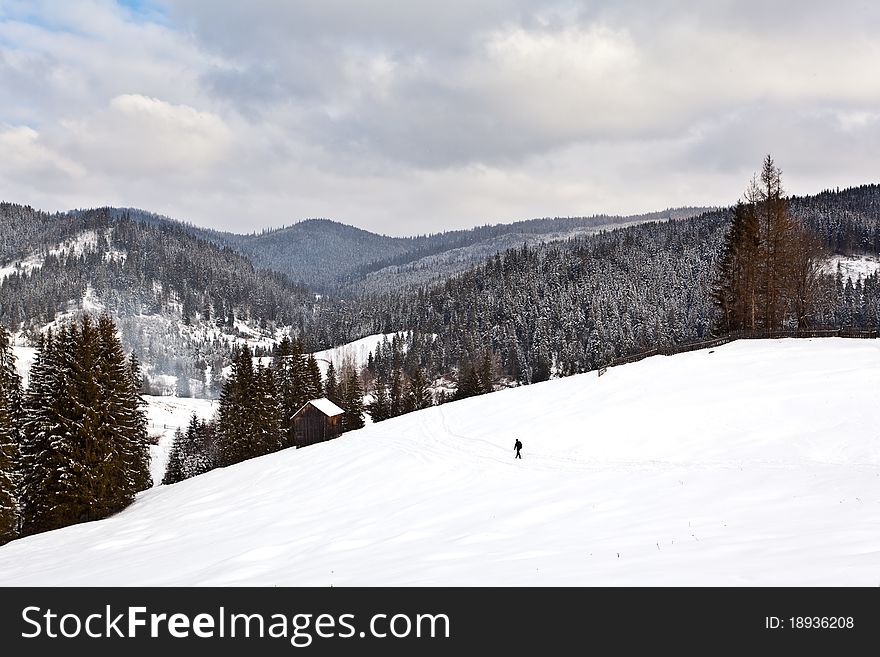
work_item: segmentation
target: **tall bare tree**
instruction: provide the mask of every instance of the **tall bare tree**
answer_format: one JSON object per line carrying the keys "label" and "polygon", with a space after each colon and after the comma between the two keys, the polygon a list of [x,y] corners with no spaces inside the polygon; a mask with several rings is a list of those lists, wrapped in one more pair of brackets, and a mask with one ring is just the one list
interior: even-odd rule
{"label": "tall bare tree", "polygon": [[715,302],[720,311],[719,327],[722,331],[767,329],[778,330],[790,322],[803,329],[808,325],[810,312],[817,298],[820,266],[824,250],[819,239],[791,215],[783,189],[780,170],[769,154],[764,160],[760,175],[753,177],[744,195],[744,200],[737,204],[721,257],[718,278],[714,292]]}

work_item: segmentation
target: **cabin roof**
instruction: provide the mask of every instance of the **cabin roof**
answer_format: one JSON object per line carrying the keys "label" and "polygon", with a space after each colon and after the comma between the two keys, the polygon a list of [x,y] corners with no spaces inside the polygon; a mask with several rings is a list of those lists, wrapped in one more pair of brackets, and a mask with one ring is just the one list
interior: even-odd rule
{"label": "cabin roof", "polygon": [[329,417],[343,414],[345,411],[327,398],[319,398],[307,402],[293,415],[295,416],[302,412],[308,405],[311,405],[324,414]]}

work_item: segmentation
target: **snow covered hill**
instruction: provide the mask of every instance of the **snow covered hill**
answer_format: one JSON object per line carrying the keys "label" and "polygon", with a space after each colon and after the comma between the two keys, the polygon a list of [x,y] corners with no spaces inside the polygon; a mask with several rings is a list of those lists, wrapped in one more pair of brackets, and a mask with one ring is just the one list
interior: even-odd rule
{"label": "snow covered hill", "polygon": [[[716,349],[650,359],[609,370],[604,377],[587,374],[472,398],[372,425],[325,444],[281,452],[141,494],[133,506],[112,518],[15,541],[0,549],[0,585],[848,585],[880,585],[880,425],[880,341],[822,340],[738,341]],[[524,442],[523,460],[513,460],[514,438]]]}

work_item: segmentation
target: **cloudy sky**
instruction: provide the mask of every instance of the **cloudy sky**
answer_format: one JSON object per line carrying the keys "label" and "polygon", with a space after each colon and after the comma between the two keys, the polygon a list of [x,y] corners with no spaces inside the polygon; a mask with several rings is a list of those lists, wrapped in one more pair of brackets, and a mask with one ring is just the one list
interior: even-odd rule
{"label": "cloudy sky", "polygon": [[206,226],[242,232],[322,216],[387,234],[405,235],[537,217],[640,212],[684,205],[733,204],[768,151],[783,169],[786,188],[793,193],[878,181],[880,174],[880,4],[872,1],[629,1],[563,2],[523,0],[253,0],[221,3],[214,0],[0,0],[0,198],[49,210],[105,205],[136,206]]}

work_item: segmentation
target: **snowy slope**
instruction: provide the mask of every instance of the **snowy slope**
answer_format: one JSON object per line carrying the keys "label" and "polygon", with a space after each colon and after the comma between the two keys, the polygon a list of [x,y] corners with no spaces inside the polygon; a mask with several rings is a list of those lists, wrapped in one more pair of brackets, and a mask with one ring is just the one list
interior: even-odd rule
{"label": "snowy slope", "polygon": [[158,486],[163,478],[175,432],[179,428],[185,432],[193,414],[204,420],[209,419],[215,414],[217,401],[211,400],[165,396],[153,396],[145,395],[148,436],[157,440],[157,445],[150,445],[151,471],[154,486]]}
{"label": "snowy slope", "polygon": [[324,378],[331,360],[338,375],[343,364],[347,359],[359,369],[366,366],[371,352],[375,355],[377,347],[382,341],[385,336],[390,342],[396,333],[376,334],[329,349],[312,353]]}
{"label": "snowy slope", "polygon": [[[824,340],[739,341],[716,349],[650,359],[609,370],[605,376],[583,375],[472,398],[376,424],[321,445],[278,453],[142,494],[132,507],[110,519],[19,540],[0,548],[0,585],[847,585],[880,585],[880,450],[880,341]],[[515,436],[524,441],[523,460],[512,460]]]}
{"label": "snowy slope", "polygon": [[835,275],[839,265],[843,279],[851,278],[854,282],[859,278],[864,279],[880,270],[880,258],[875,256],[867,255],[860,256],[856,255],[850,256],[835,256],[828,259],[823,268],[824,273]]}

